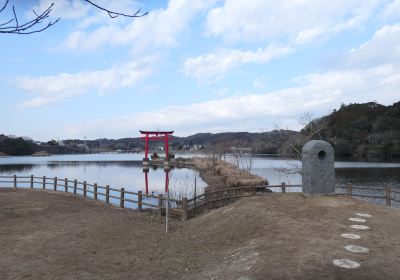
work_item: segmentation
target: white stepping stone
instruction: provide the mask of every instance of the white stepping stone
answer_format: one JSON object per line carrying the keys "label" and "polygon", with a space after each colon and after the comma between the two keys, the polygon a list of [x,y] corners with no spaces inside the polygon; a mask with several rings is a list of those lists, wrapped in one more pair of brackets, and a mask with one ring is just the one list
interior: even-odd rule
{"label": "white stepping stone", "polygon": [[370,218],[372,217],[372,215],[364,213],[356,213],[356,215],[361,217]]}
{"label": "white stepping stone", "polygon": [[350,228],[360,230],[366,230],[371,229],[367,226],[363,225],[350,225]]}
{"label": "white stepping stone", "polygon": [[349,246],[345,246],[344,248],[349,251],[353,253],[368,253],[369,251],[369,249],[365,247],[353,245],[347,245]]}
{"label": "white stepping stone", "polygon": [[361,218],[349,218],[349,220],[355,222],[359,222],[363,223],[367,221],[366,220]]}
{"label": "white stepping stone", "polygon": [[354,261],[353,261],[346,259],[335,259],[337,260],[333,260],[333,264],[339,267],[348,269],[352,269],[360,267],[360,264]]}
{"label": "white stepping stone", "polygon": [[358,239],[362,238],[361,237],[360,235],[348,233],[343,233],[345,234],[341,234],[342,237],[355,240]]}

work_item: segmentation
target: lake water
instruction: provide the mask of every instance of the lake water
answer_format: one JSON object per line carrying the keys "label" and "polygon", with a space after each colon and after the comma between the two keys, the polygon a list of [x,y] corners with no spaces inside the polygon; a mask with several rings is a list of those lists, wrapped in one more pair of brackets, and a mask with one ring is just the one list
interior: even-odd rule
{"label": "lake water", "polygon": [[[141,162],[143,154],[86,154],[82,155],[57,155],[46,157],[32,157],[28,156],[18,157],[0,157],[0,175],[13,175],[26,176],[30,175],[73,179],[101,185],[109,185],[115,188],[123,187],[127,190],[136,191],[145,189],[145,179]],[[356,185],[367,186],[385,186],[400,188],[400,163],[343,162],[335,162],[336,179],[338,184],[352,183]],[[288,174],[280,170],[300,166],[299,162],[280,157],[257,155],[251,172],[267,179],[270,185],[277,185],[284,182],[288,185],[301,185],[301,176],[297,174]],[[174,168],[169,172],[171,192],[189,196],[194,192],[195,179],[198,194],[207,184],[200,178],[197,171],[185,168]],[[149,180],[150,192],[163,193],[165,186],[165,174],[162,168],[150,169],[148,176]],[[190,158],[191,154],[176,155]],[[227,157],[228,162],[233,158]]]}
{"label": "lake water", "polygon": [[[86,181],[91,184],[97,183],[101,186],[109,185],[113,188],[119,188],[123,187],[128,191],[134,191],[145,190],[145,175],[143,171],[141,160],[143,156],[136,154],[87,154],[83,155],[59,155],[44,157],[32,157],[28,156],[18,157],[6,157],[0,158],[0,175],[7,176],[11,175],[24,176],[34,175],[40,177],[45,176],[49,178],[57,177],[61,179],[68,178],[70,181],[76,179],[81,182]],[[191,196],[194,191],[195,179],[197,192],[202,192],[206,184],[200,177],[197,171],[185,168],[174,168],[169,171],[169,189],[172,194],[187,196]],[[149,187],[149,193],[164,193],[165,188],[166,176],[163,168],[150,168],[148,173]]]}

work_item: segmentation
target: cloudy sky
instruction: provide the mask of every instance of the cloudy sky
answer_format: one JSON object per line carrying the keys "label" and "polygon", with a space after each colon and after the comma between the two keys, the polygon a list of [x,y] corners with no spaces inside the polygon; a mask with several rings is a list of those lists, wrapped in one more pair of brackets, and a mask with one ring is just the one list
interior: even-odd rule
{"label": "cloudy sky", "polygon": [[[41,11],[54,1],[53,18],[62,17],[61,21],[46,31],[32,35],[0,35],[1,66],[0,85],[0,133],[31,137],[38,140],[77,138],[108,138],[137,137],[139,129],[171,129],[181,136],[202,132],[248,131],[256,132],[272,130],[276,126],[293,129],[301,128],[298,119],[305,112],[312,113],[314,117],[325,115],[342,104],[374,101],[388,105],[400,100],[400,0],[339,0],[331,1],[309,0],[170,0],[140,1],[128,0],[114,1],[96,0],[95,2],[114,10],[126,12],[138,10],[149,11],[149,16],[134,19],[124,18],[111,19],[108,15],[78,0],[53,0],[25,1],[10,0],[15,5],[21,21],[32,17],[31,10]],[[9,18],[11,9],[0,14],[0,24]]]}

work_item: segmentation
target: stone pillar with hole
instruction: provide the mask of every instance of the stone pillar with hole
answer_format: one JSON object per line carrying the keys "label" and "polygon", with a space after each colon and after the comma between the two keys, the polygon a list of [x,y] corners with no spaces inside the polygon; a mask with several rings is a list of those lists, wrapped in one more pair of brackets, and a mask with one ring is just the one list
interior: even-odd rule
{"label": "stone pillar with hole", "polygon": [[305,144],[302,149],[302,172],[303,170],[302,183],[303,193],[307,195],[332,194],[335,192],[335,183],[334,160],[334,148],[327,142],[319,140],[312,140]]}

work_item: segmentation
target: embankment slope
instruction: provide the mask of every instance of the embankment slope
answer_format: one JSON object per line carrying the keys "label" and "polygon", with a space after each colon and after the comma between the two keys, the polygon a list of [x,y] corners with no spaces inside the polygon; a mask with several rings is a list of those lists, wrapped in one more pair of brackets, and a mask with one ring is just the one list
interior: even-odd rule
{"label": "embankment slope", "polygon": [[[160,219],[147,213],[140,213],[127,209],[120,209],[67,194],[40,191],[0,189],[0,279],[200,279],[351,279],[398,279],[400,255],[400,210],[381,207],[342,197],[325,197],[307,198],[299,194],[267,194],[263,196],[242,199],[234,203],[185,222],[174,222],[168,236],[164,234],[164,225]],[[345,240],[339,234],[356,231],[350,229],[349,217],[354,217],[358,211],[373,215],[366,223],[371,229],[357,233],[363,237],[358,240]],[[358,262],[362,265],[359,269],[347,270],[335,267],[331,261],[339,258],[347,258]],[[369,247],[370,253],[358,254],[347,252],[343,247],[350,244]]]}

